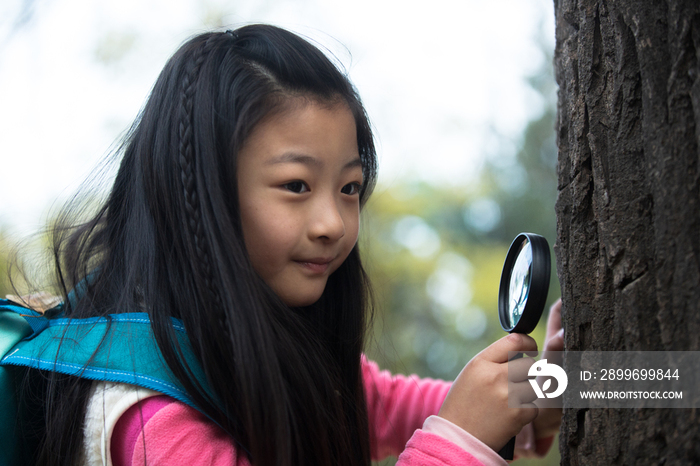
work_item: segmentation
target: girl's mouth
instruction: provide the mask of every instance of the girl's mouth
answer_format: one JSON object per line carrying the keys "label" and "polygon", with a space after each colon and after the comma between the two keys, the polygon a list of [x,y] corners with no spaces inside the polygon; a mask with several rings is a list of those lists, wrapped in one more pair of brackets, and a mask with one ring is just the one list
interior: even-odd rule
{"label": "girl's mouth", "polygon": [[321,258],[305,260],[300,260],[294,261],[299,264],[305,269],[315,274],[321,274],[325,273],[328,269],[330,265],[331,259]]}

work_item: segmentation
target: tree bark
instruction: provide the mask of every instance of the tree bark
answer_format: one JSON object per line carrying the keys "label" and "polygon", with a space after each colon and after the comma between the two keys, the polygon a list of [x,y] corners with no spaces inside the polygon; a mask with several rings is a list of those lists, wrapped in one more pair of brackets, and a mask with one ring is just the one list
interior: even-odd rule
{"label": "tree bark", "polygon": [[[555,71],[559,89],[557,128],[558,158],[557,242],[555,250],[564,306],[563,320],[567,350],[694,350],[700,350],[700,0],[554,0],[556,21]],[[560,442],[562,465],[616,464],[700,464],[700,414],[694,410],[666,409],[569,409],[564,412]]]}

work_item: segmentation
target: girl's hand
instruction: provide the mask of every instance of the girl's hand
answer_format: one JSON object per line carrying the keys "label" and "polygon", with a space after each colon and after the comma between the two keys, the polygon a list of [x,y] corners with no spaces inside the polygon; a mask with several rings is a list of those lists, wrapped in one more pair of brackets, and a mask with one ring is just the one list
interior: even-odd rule
{"label": "girl's hand", "polygon": [[524,393],[520,396],[521,408],[509,408],[508,403],[508,351],[531,352],[537,351],[537,344],[530,336],[519,334],[510,334],[492,344],[477,355],[468,363],[454,382],[442,406],[438,415],[462,428],[497,452],[527,424],[533,421],[537,415],[538,409],[532,402],[535,396],[527,380],[527,372],[534,359],[525,358],[514,361],[517,366],[517,373],[521,375],[514,378],[511,372],[511,390]]}
{"label": "girl's hand", "polygon": [[[561,309],[562,305],[561,298],[551,306],[547,324],[547,328],[544,349],[544,353],[541,359],[547,359],[548,363],[562,364],[561,352],[564,351],[564,333],[561,321]],[[533,423],[535,434],[535,438],[542,438],[551,436],[558,433],[561,422],[562,411],[559,404],[555,407],[547,407],[554,400],[545,399],[535,401],[540,409],[537,417]]]}

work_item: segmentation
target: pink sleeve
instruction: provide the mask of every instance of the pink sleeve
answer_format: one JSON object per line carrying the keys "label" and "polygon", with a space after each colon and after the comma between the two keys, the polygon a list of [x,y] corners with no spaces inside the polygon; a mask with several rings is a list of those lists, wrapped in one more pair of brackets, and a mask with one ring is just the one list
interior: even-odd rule
{"label": "pink sleeve", "polygon": [[420,429],[426,419],[431,415],[437,414],[452,384],[443,381],[430,379],[421,379],[416,376],[407,377],[400,375],[393,376],[387,371],[380,371],[376,363],[369,361],[363,356],[362,366],[369,420],[372,458],[376,460],[391,456],[397,456],[403,451],[406,444],[417,429]]}
{"label": "pink sleeve", "polygon": [[[146,464],[150,466],[181,464],[192,466],[207,465],[218,466],[231,465],[250,466],[246,457],[238,452],[230,438],[226,433],[198,411],[184,404],[167,397],[155,397],[133,407],[122,416],[117,424],[112,438],[111,451],[114,466],[123,466],[127,465],[140,466]],[[150,400],[166,398],[169,402],[164,405],[149,405]],[[136,415],[131,411],[135,409]]]}
{"label": "pink sleeve", "polygon": [[406,445],[405,449],[398,459],[396,466],[410,466],[414,465],[427,466],[443,466],[447,465],[474,466],[483,466],[483,463],[466,451],[449,441],[440,436],[420,430],[417,430]]}
{"label": "pink sleeve", "polygon": [[151,397],[132,406],[125,412],[120,417],[113,431],[110,443],[110,452],[113,466],[126,466],[131,464],[131,460],[135,445],[144,425],[161,409],[176,401],[172,398],[164,395]]}

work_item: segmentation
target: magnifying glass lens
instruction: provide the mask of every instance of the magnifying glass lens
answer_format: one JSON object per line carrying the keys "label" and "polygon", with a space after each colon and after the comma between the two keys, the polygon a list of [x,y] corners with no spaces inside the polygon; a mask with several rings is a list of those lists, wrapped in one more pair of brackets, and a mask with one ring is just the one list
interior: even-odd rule
{"label": "magnifying glass lens", "polygon": [[499,319],[502,327],[506,332],[529,333],[534,329],[538,322],[545,304],[550,278],[551,264],[550,260],[549,247],[544,237],[531,233],[521,233],[514,239],[507,253],[499,287],[498,305]]}
{"label": "magnifying glass lens", "polygon": [[508,324],[510,328],[515,327],[522,315],[529,295],[531,280],[532,250],[530,242],[526,239],[521,246],[514,265],[510,279],[508,297],[507,317],[509,320]]}

